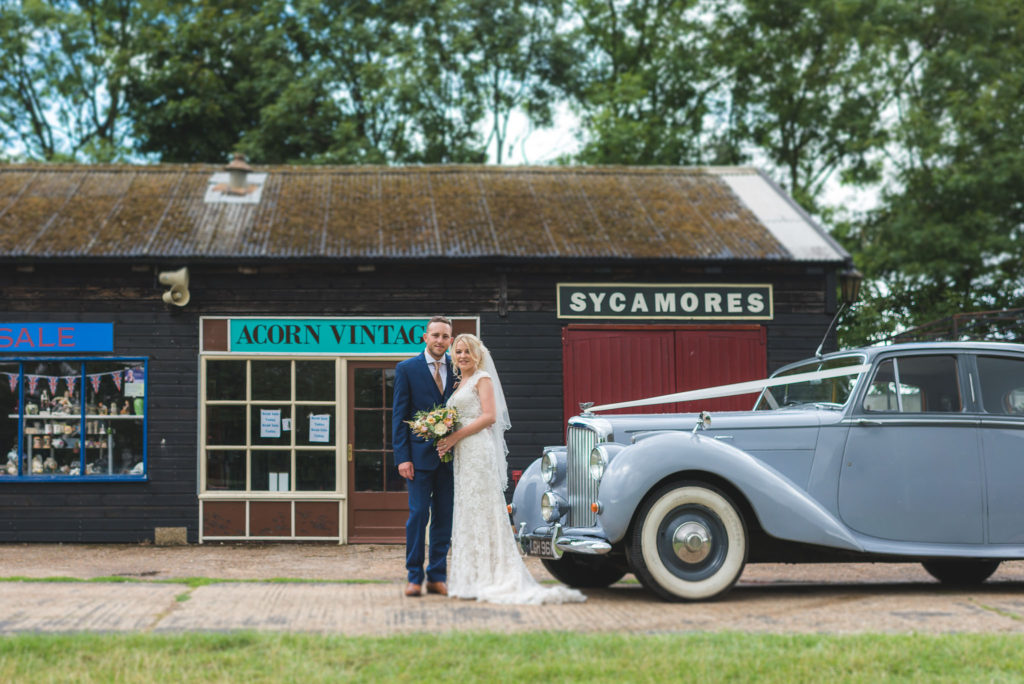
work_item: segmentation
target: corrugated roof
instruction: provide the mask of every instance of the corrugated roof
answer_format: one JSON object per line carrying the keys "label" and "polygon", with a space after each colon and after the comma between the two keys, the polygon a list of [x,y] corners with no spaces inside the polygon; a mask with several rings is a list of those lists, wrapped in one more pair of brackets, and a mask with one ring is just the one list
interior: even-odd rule
{"label": "corrugated roof", "polygon": [[593,167],[262,167],[254,169],[264,176],[258,195],[216,202],[206,201],[209,187],[223,178],[222,166],[139,166],[0,165],[0,256],[34,258],[88,257],[95,258],[422,258],[426,257],[617,258],[712,260],[784,260],[843,261],[848,255],[771,182],[754,169],[735,168]]}

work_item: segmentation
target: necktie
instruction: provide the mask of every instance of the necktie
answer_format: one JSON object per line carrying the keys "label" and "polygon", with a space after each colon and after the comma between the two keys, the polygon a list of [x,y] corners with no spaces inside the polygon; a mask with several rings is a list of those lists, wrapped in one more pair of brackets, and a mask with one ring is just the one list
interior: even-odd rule
{"label": "necktie", "polygon": [[442,381],[440,373],[441,361],[434,361],[434,379],[440,393],[443,395],[444,391],[444,387]]}

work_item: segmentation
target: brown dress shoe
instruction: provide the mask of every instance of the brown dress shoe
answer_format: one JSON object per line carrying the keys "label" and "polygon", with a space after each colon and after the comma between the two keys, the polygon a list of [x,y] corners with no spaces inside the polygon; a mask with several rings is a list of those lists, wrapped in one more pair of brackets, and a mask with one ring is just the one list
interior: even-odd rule
{"label": "brown dress shoe", "polygon": [[433,582],[428,581],[426,584],[427,592],[429,594],[438,594],[444,596],[448,596],[448,590],[445,581]]}
{"label": "brown dress shoe", "polygon": [[422,588],[420,584],[409,583],[406,587],[404,592],[405,596],[412,597],[416,597],[421,596],[422,592]]}

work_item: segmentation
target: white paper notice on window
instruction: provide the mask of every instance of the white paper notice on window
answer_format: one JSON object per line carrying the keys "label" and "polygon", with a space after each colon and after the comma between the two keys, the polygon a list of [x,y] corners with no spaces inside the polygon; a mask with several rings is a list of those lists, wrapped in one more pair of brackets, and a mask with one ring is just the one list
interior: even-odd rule
{"label": "white paper notice on window", "polygon": [[322,443],[326,443],[330,441],[330,413],[323,415],[310,415],[310,428],[309,441],[312,443],[317,442]]}
{"label": "white paper notice on window", "polygon": [[260,438],[279,438],[281,435],[281,409],[261,409],[260,434]]}

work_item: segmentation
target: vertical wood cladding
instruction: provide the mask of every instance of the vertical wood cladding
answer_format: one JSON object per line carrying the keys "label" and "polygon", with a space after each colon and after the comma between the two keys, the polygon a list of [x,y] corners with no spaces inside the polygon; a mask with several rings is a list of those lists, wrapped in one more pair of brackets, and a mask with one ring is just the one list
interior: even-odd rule
{"label": "vertical wood cladding", "polygon": [[[127,263],[37,262],[31,272],[0,268],[0,322],[114,322],[115,355],[149,357],[148,482],[0,482],[0,541],[137,542],[152,540],[154,527],[187,527],[189,542],[198,540],[197,455],[199,316],[378,316],[443,314],[481,317],[481,334],[502,374],[513,426],[507,436],[512,469],[526,468],[544,445],[563,443],[561,353],[563,321],[555,317],[557,282],[771,283],[774,287],[774,319],[766,322],[769,370],[814,353],[834,310],[834,277],[822,270],[797,264],[733,264],[711,272],[703,266],[631,264],[613,266],[544,262],[514,265],[453,260],[432,262],[387,262],[366,270],[355,264],[276,263],[249,274],[227,264],[171,263],[137,269]],[[156,271],[189,265],[191,302],[181,309],[163,305]]]}

